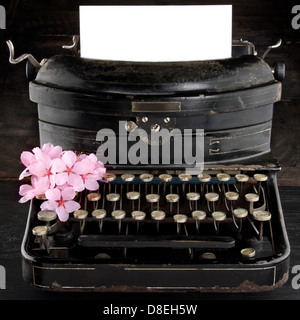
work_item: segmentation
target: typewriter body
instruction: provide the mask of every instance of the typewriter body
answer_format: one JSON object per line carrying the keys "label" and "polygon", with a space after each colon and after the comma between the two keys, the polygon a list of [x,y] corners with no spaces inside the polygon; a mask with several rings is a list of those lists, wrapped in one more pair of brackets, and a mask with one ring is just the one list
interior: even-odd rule
{"label": "typewriter body", "polygon": [[[72,216],[65,224],[39,212],[42,199],[34,199],[31,203],[22,247],[24,280],[39,288],[62,291],[184,292],[190,291],[211,292],[254,292],[274,289],[287,282],[289,267],[289,244],[276,179],[276,175],[280,167],[270,150],[273,106],[281,98],[281,83],[280,72],[271,68],[264,60],[255,56],[253,44],[236,42],[233,46],[233,57],[229,59],[206,61],[172,62],[167,63],[102,61],[89,60],[69,55],[60,55],[49,58],[32,77],[30,84],[30,99],[37,103],[41,144],[50,142],[65,149],[96,153],[103,142],[97,139],[97,132],[104,127],[118,133],[120,120],[127,134],[141,127],[147,134],[164,129],[191,129],[192,149],[196,153],[195,129],[203,129],[204,169],[196,175],[187,173],[185,164],[178,164],[171,155],[169,164],[162,163],[134,164],[120,163],[117,148],[116,163],[107,163],[107,172],[96,193],[83,193],[79,195],[82,207],[88,211],[88,215]],[[147,147],[151,148],[152,141],[146,140]],[[134,143],[128,141],[128,150]],[[116,135],[119,142],[122,136]]]}

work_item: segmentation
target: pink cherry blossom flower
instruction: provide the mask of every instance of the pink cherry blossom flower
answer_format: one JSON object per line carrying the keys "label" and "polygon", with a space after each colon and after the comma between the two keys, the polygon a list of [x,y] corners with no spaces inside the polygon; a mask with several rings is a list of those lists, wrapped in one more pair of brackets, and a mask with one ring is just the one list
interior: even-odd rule
{"label": "pink cherry blossom flower", "polygon": [[[106,170],[101,162],[97,160],[97,158],[94,154],[90,154],[90,155],[86,157],[80,161],[75,163],[73,170],[77,175],[76,177],[72,176],[69,180],[70,185],[72,185],[76,191],[81,191],[85,188],[88,190],[93,191],[98,189],[99,185],[97,180],[101,179]],[[78,179],[78,174],[81,178],[81,180]]]}
{"label": "pink cherry blossom flower", "polygon": [[[50,156],[51,159],[59,158],[63,151],[61,146],[53,146],[53,144],[49,143],[47,143],[42,146],[41,151],[49,156]],[[37,148],[34,148],[33,151],[35,154],[35,149]]]}
{"label": "pink cherry blossom flower", "polygon": [[19,193],[22,197],[19,201],[20,203],[24,203],[38,195],[43,195],[46,191],[48,189],[48,185],[47,181],[44,180],[46,179],[39,179],[36,177],[31,177],[31,185],[27,184],[21,185],[19,189]]}
{"label": "pink cherry blossom flower", "polygon": [[60,221],[67,221],[69,217],[69,213],[73,212],[79,209],[81,205],[77,202],[73,200],[75,196],[75,191],[72,187],[68,187],[62,190],[61,190],[57,188],[52,189],[48,189],[45,193],[46,197],[47,197],[48,201],[44,201],[41,205],[41,209],[44,210],[54,210],[57,214]]}
{"label": "pink cherry blossom flower", "polygon": [[102,177],[106,170],[102,162],[98,161],[96,156],[93,154],[88,155],[84,154],[77,155],[72,151],[63,151],[60,146],[54,146],[50,143],[46,143],[40,148],[38,147],[33,149],[32,152],[24,151],[21,155],[21,160],[25,167],[19,178],[20,180],[27,176],[31,176],[31,185],[27,184],[20,186],[19,193],[22,197],[20,200],[21,203],[28,201],[38,195],[45,195],[48,200],[43,202],[41,206],[42,211],[44,209],[55,210],[60,220],[64,221],[68,220],[69,214],[80,208],[80,204],[73,200],[75,196],[75,192],[80,192],[85,189],[92,190],[97,190],[99,186],[98,182]]}
{"label": "pink cherry blossom flower", "polygon": [[32,170],[32,165],[33,165],[39,162],[48,162],[49,160],[59,158],[62,152],[62,148],[59,146],[54,146],[50,143],[49,143],[42,145],[42,149],[37,147],[32,150],[32,152],[26,151],[22,152],[21,157],[21,161],[25,166],[26,167],[20,175],[18,180],[22,180],[25,177],[34,174],[30,169],[31,168]]}

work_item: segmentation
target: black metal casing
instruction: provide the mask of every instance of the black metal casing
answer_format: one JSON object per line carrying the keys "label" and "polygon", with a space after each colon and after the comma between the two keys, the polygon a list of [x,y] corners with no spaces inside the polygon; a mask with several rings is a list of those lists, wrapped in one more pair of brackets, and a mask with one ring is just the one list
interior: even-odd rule
{"label": "black metal casing", "polygon": [[[168,260],[161,251],[156,261],[146,257],[123,261],[119,260],[92,259],[89,255],[70,254],[52,257],[43,256],[35,253],[30,229],[38,223],[36,216],[40,204],[39,200],[32,201],[22,247],[24,280],[40,288],[61,291],[129,291],[152,292],[184,291],[219,292],[253,292],[273,289],[284,284],[288,278],[290,248],[285,228],[276,179],[276,175],[280,167],[270,152],[273,106],[281,98],[281,82],[275,79],[271,68],[265,61],[255,56],[253,45],[236,49],[234,58],[220,60],[158,63],[147,62],[97,61],[65,55],[60,55],[49,58],[30,83],[30,99],[38,105],[38,112],[41,144],[50,142],[65,149],[88,153],[96,152],[102,141],[97,141],[97,131],[105,127],[119,133],[119,121],[125,121],[145,130],[149,136],[155,124],[161,129],[204,129],[204,170],[209,173],[226,172],[265,173],[268,177],[266,191],[270,207],[275,246],[275,253],[249,260],[233,257],[224,258],[217,262],[181,258]],[[186,166],[175,164],[172,156],[170,164],[140,164],[133,166],[116,163],[107,165],[107,169],[128,170],[146,169],[150,171],[183,170]],[[237,238],[237,251],[244,242]],[[162,240],[154,234],[157,243]],[[81,234],[79,244],[84,238]]]}

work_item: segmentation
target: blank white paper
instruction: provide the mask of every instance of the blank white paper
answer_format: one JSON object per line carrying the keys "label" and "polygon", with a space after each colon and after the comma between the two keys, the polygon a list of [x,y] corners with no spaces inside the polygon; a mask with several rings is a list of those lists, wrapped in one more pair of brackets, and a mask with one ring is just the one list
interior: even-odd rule
{"label": "blank white paper", "polygon": [[128,61],[186,61],[220,59],[231,57],[232,34],[232,5],[188,5],[186,6],[80,6],[80,43],[81,57],[93,59]]}

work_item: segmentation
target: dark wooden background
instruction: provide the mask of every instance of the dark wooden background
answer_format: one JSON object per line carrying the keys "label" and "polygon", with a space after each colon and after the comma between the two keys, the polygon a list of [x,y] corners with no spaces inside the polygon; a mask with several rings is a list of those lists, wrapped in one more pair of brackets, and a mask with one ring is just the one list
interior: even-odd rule
{"label": "dark wooden background", "polygon": [[[291,25],[292,16],[291,9],[298,2],[292,1],[250,0],[216,1],[183,1],[176,0],[152,1],[116,0],[80,1],[54,0],[50,1],[14,0],[0,2],[7,10],[7,30],[0,30],[0,201],[0,263],[7,268],[8,289],[0,291],[0,299],[51,299],[55,296],[30,289],[22,282],[20,246],[26,221],[28,206],[19,204],[17,177],[24,168],[19,159],[21,152],[39,145],[37,114],[36,105],[29,100],[28,91],[28,83],[25,76],[25,61],[15,66],[8,63],[8,51],[5,41],[9,39],[15,44],[15,57],[25,53],[31,53],[39,60],[63,52],[62,45],[71,43],[72,35],[79,34],[79,21],[78,6],[92,4],[145,4],[167,5],[172,4],[233,4],[233,39],[245,39],[254,43],[260,57],[268,46],[276,43],[280,37],[283,42],[281,47],[270,52],[266,60],[271,66],[277,59],[286,63],[286,77],[283,83],[282,101],[275,104],[272,138],[272,150],[282,166],[278,178],[287,227],[292,249],[291,266],[300,265],[300,226],[299,221],[300,187],[300,169],[300,92],[299,88],[300,72],[300,30],[294,30]],[[299,293],[292,289],[290,280],[285,286],[274,293],[257,295],[234,295],[233,299],[299,299]],[[67,295],[58,297],[65,299],[83,298],[81,295]],[[93,299],[110,299],[112,295],[95,295]],[[215,299],[231,299],[232,295],[217,295]],[[127,299],[136,299],[138,296],[126,295]],[[90,299],[93,295],[86,295],[85,299]],[[199,299],[197,295],[188,299]],[[124,299],[124,294],[117,297]]]}
{"label": "dark wooden background", "polygon": [[24,150],[30,150],[39,144],[36,106],[28,99],[28,83],[25,76],[25,62],[12,66],[8,62],[8,50],[4,41],[11,39],[15,45],[16,57],[24,53],[31,53],[39,60],[63,52],[62,45],[71,43],[71,36],[79,33],[79,19],[78,6],[93,4],[139,4],[143,5],[150,4],[164,5],[173,4],[224,4],[233,3],[233,39],[245,39],[255,43],[259,56],[263,53],[267,46],[275,44],[280,37],[283,42],[282,46],[269,54],[266,60],[271,66],[275,60],[280,60],[286,63],[286,78],[283,84],[283,90],[282,101],[275,105],[272,141],[272,150],[283,168],[278,177],[280,185],[300,185],[300,171],[299,167],[300,149],[298,145],[300,118],[299,106],[300,96],[299,84],[300,76],[300,30],[294,30],[290,24],[294,15],[290,11],[296,2],[279,0],[275,1],[263,1],[255,0],[249,1],[235,0],[231,2],[227,1],[182,1],[178,0],[150,1],[120,1],[115,0],[79,1],[54,0],[50,1],[14,0],[2,2],[6,8],[7,14],[7,25],[6,30],[0,30],[0,106],[1,113],[0,138],[1,151],[0,166],[0,178],[17,178],[23,167],[19,160],[20,153]]}

